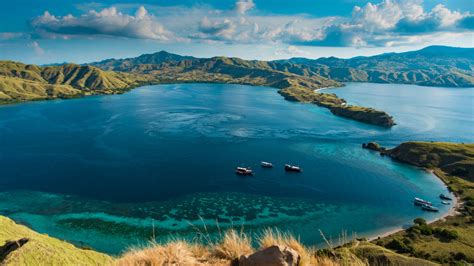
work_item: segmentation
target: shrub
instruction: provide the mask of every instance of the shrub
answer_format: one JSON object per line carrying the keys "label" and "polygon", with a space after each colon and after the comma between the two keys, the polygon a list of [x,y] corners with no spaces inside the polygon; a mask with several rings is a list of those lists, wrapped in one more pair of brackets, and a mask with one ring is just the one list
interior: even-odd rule
{"label": "shrub", "polygon": [[393,239],[393,240],[388,243],[387,243],[385,247],[396,251],[402,253],[412,253],[414,248],[406,244],[398,239]]}
{"label": "shrub", "polygon": [[464,253],[460,252],[456,252],[458,253],[454,254],[453,259],[454,257],[454,260],[458,261],[465,260],[463,261],[467,260],[467,256]]}
{"label": "shrub", "polygon": [[426,220],[422,218],[417,218],[415,219],[414,220],[414,224],[419,225],[426,225]]}
{"label": "shrub", "polygon": [[454,169],[451,173],[452,175],[459,176],[467,176],[469,173],[467,169],[463,167],[458,167]]}
{"label": "shrub", "polygon": [[428,236],[433,234],[433,230],[430,225],[426,224],[421,224],[423,225],[417,225],[413,226],[407,230],[407,231],[415,234],[420,233],[423,235],[427,235]]}
{"label": "shrub", "polygon": [[454,240],[459,238],[459,233],[455,230],[441,229],[443,230],[437,230],[437,233],[438,237],[444,240],[449,241]]}

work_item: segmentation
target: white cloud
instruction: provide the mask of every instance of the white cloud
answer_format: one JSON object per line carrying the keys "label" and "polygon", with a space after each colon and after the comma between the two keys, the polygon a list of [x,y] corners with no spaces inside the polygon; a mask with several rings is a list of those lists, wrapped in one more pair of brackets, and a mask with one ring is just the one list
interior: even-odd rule
{"label": "white cloud", "polygon": [[40,45],[37,41],[34,41],[30,43],[29,42],[28,47],[32,48],[33,51],[35,55],[40,56],[44,55],[45,53],[44,49],[42,49]]}
{"label": "white cloud", "polygon": [[[79,16],[68,15],[63,17],[55,16],[47,12],[33,20],[32,24],[37,34],[43,37],[53,37],[70,38],[76,36],[113,36],[174,42],[215,42],[235,44],[269,44],[321,46],[348,46],[359,47],[392,46],[423,42],[436,34],[463,32],[472,30],[472,15],[451,10],[442,5],[437,5],[431,10],[424,10],[422,0],[373,0],[378,2],[354,7],[352,14],[348,17],[323,17],[317,18],[306,15],[261,14],[252,0],[236,0],[234,9],[222,10],[205,5],[186,6],[141,6],[126,4],[105,8],[98,12],[93,10]],[[247,12],[254,9],[256,12]]]}
{"label": "white cloud", "polygon": [[386,46],[401,45],[419,43],[437,33],[460,32],[458,31],[466,30],[456,26],[465,18],[470,17],[469,13],[461,13],[457,11],[452,11],[440,4],[434,7],[431,11],[427,12],[423,8],[421,0],[384,0],[377,4],[368,3],[363,7],[355,6],[351,17],[340,23],[336,23],[322,28],[322,37],[317,37],[308,41],[301,40],[300,44],[314,45],[337,46],[353,46],[357,47],[372,46]]}
{"label": "white cloud", "polygon": [[25,34],[20,32],[0,32],[0,40],[10,40],[19,38],[24,37]]}
{"label": "white cloud", "polygon": [[32,25],[39,34],[51,37],[59,36],[64,37],[69,37],[79,35],[96,35],[113,36],[143,39],[151,39],[163,41],[168,41],[174,38],[173,34],[165,29],[162,24],[158,22],[154,16],[148,14],[147,10],[143,6],[139,7],[134,16],[121,13],[115,7],[105,8],[98,12],[94,10],[88,12],[78,17],[72,15],[68,15],[61,17],[57,17],[46,11],[43,15],[36,18],[32,21]]}
{"label": "white cloud", "polygon": [[235,8],[236,12],[240,14],[244,14],[255,7],[253,0],[237,0],[236,5],[235,3]]}

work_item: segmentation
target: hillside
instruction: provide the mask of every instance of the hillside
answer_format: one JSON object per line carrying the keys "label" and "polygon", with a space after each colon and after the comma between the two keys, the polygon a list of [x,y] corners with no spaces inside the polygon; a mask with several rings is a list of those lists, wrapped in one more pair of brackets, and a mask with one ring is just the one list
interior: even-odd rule
{"label": "hillside", "polygon": [[427,86],[460,87],[470,87],[474,86],[474,48],[460,48],[440,46],[430,46],[420,50],[401,53],[390,53],[367,57],[356,57],[348,59],[342,59],[333,57],[321,58],[314,60],[303,58],[293,58],[286,60],[282,60],[272,61],[275,63],[274,67],[282,71],[287,71],[301,75],[310,76],[316,74],[328,78],[343,82],[359,82],[392,83],[413,84]]}
{"label": "hillside", "polygon": [[474,144],[442,143],[444,142],[406,142],[386,152],[394,159],[414,165],[429,168],[438,168],[448,174],[462,177],[474,182]]}
{"label": "hillside", "polygon": [[95,67],[89,66],[82,66],[74,64],[68,64],[57,66],[40,67],[35,65],[29,65],[21,63],[8,61],[0,61],[0,102],[11,102],[32,100],[62,98],[67,98],[100,93],[101,94],[120,93],[144,81],[144,79],[135,75],[105,71]]}
{"label": "hillside", "polygon": [[[363,265],[377,263],[383,263],[383,265],[435,265],[428,261],[404,256],[365,241],[353,240],[342,246],[334,248],[317,250],[316,248],[304,246],[294,236],[274,230],[266,230],[261,236],[253,238],[244,233],[231,230],[224,232],[221,239],[215,242],[204,244],[196,242],[187,242],[183,240],[177,240],[162,244],[151,243],[148,247],[133,249],[116,258],[90,250],[80,249],[67,242],[37,233],[22,225],[17,224],[8,218],[0,216],[0,265],[121,265],[125,266],[134,265],[233,265],[237,262],[241,265],[263,265],[257,261],[269,263],[283,255],[286,261],[290,260],[297,261],[299,265]],[[276,248],[277,252],[264,252]]]}
{"label": "hillside", "polygon": [[112,263],[112,258],[107,255],[90,250],[80,249],[69,243],[41,234],[34,232],[25,226],[19,225],[8,218],[0,216],[0,265],[107,265]]}

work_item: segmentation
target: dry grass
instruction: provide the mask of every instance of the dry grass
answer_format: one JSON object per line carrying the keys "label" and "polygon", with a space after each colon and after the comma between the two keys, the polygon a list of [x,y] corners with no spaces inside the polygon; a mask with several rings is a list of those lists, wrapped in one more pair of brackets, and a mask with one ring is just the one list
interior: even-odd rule
{"label": "dry grass", "polygon": [[150,247],[143,249],[133,249],[122,256],[116,263],[119,266],[127,266],[132,265],[141,266],[170,265],[198,265],[198,260],[194,255],[192,246],[186,242],[182,241],[174,241],[164,245],[159,245],[155,243]]}
{"label": "dry grass", "polygon": [[212,247],[213,251],[212,250],[213,255],[219,258],[225,259],[232,260],[239,258],[243,255],[247,255],[253,253],[252,243],[251,238],[242,231],[238,232],[233,229],[229,229],[231,230],[226,231],[221,241]]}
{"label": "dry grass", "polygon": [[[150,247],[143,249],[135,249],[126,253],[116,261],[115,265],[120,266],[148,266],[171,265],[230,265],[243,255],[251,255],[254,251],[252,244],[252,238],[241,230],[229,229],[221,235],[220,241],[211,243],[209,234],[206,238],[207,244],[192,243],[182,240],[175,240],[163,245],[152,243]],[[300,261],[299,265],[324,266],[349,265],[369,265],[369,259],[372,265],[399,265],[397,262],[404,262],[400,265],[422,265],[424,261],[396,254],[383,248],[367,242],[362,242],[354,240],[349,244],[344,245],[334,249],[330,248],[330,254],[317,256],[316,248],[304,246],[298,239],[289,233],[285,233],[275,229],[266,229],[259,235],[255,239],[254,243],[258,245],[258,250],[264,249],[274,245],[278,245],[288,247],[296,251],[300,257]],[[375,250],[379,252],[368,252]],[[364,256],[360,256],[363,252]]]}
{"label": "dry grass", "polygon": [[276,229],[268,229],[270,228],[264,230],[262,234],[258,238],[258,242],[261,249],[266,248],[275,245],[287,246],[296,251],[300,255],[301,259],[301,265],[313,265],[315,257],[314,255],[315,249],[304,246],[299,239],[295,238],[292,234],[288,233],[284,233]]}

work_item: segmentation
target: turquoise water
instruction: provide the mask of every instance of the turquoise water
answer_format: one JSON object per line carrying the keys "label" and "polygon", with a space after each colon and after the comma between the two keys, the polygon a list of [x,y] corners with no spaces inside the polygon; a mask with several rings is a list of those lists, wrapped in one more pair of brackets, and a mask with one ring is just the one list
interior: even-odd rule
{"label": "turquoise water", "polygon": [[[178,237],[198,240],[203,234],[218,237],[219,231],[229,227],[242,228],[255,235],[263,228],[276,226],[299,235],[306,244],[322,244],[319,228],[336,243],[342,230],[362,236],[372,235],[409,224],[415,217],[436,218],[450,208],[440,204],[437,195],[447,192],[441,181],[424,171],[383,158],[377,154],[360,148],[362,142],[376,140],[389,147],[406,140],[442,140],[471,142],[473,89],[446,89],[399,85],[350,84],[344,88],[332,90],[352,102],[380,108],[392,114],[399,125],[391,129],[385,129],[333,116],[328,110],[313,105],[287,102],[271,88],[234,85],[202,84],[144,86],[124,95],[98,96],[79,99],[36,102],[0,107],[0,212],[41,232],[115,255],[134,245],[147,244],[154,232],[157,242]],[[415,195],[433,201],[442,211],[437,214],[423,212],[410,202]],[[252,166],[257,174],[253,177],[237,177],[232,170],[239,165]],[[287,174],[282,169],[284,163],[298,164],[305,170],[300,174]],[[261,169],[258,163],[263,160],[276,164],[275,169]],[[419,100],[411,100],[419,93]]]}

